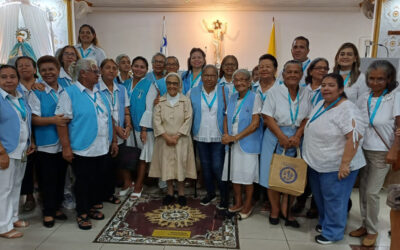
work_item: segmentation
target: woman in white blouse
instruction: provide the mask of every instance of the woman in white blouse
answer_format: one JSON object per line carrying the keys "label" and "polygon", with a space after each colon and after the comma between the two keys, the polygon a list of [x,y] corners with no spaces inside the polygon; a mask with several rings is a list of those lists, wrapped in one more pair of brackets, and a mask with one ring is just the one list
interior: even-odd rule
{"label": "woman in white blouse", "polygon": [[197,147],[201,164],[205,187],[207,191],[207,195],[200,202],[201,205],[208,205],[216,199],[216,195],[214,181],[217,182],[220,193],[220,202],[217,208],[222,209],[227,208],[226,183],[222,181],[222,175],[224,160],[225,148],[221,141],[222,135],[224,132],[223,127],[224,115],[226,111],[226,103],[228,100],[229,91],[227,86],[218,85],[218,69],[213,65],[207,65],[203,68],[202,79],[203,85],[193,88],[190,93],[190,98],[193,110],[193,118],[192,135]]}
{"label": "woman in white blouse", "polygon": [[[239,212],[242,219],[249,217],[253,210],[252,197],[254,188],[253,183],[258,182],[259,172],[259,163],[258,156],[261,150],[262,126],[259,115],[262,104],[261,98],[251,90],[251,77],[250,72],[245,69],[238,69],[233,75],[233,80],[236,91],[230,98],[227,107],[227,114],[224,120],[224,134],[222,137],[222,143],[227,145],[233,143],[231,151],[231,159],[226,151],[223,173],[223,180],[228,180],[232,181],[234,190],[235,204],[229,208],[229,212]],[[245,200],[243,205],[242,196],[242,186],[245,190]],[[230,177],[228,178],[228,171],[230,161]]]}
{"label": "woman in white blouse", "polygon": [[[262,150],[260,160],[260,185],[269,188],[269,182],[270,164],[274,153],[282,154],[284,148],[287,156],[296,156],[296,148],[300,147],[303,132],[310,108],[308,92],[299,87],[299,83],[302,78],[302,65],[300,61],[292,60],[284,64],[283,75],[284,84],[276,84],[270,89],[262,110],[263,117],[268,129],[265,130],[262,145]],[[271,205],[271,213],[269,219],[270,224],[277,225],[279,222],[279,216],[286,218],[288,209],[287,204],[288,195],[284,195],[281,203],[281,194],[275,190],[268,189],[268,195]],[[300,226],[293,216],[289,216],[286,221],[285,225],[297,228]]]}
{"label": "woman in white blouse", "polygon": [[78,38],[78,45],[74,45],[80,54],[80,58],[87,59],[92,59],[96,61],[99,67],[101,63],[106,57],[105,53],[103,49],[99,47],[98,42],[97,36],[95,30],[91,25],[87,24],[83,24],[79,29]]}
{"label": "woman in white blouse", "polygon": [[357,48],[354,44],[350,43],[344,43],[339,49],[335,57],[335,64],[333,72],[341,75],[344,81],[344,90],[349,100],[356,104],[359,97],[364,93],[368,91],[368,88],[365,82],[365,75],[360,72],[360,57]]}
{"label": "woman in white blouse", "polygon": [[115,157],[118,152],[118,147],[117,140],[112,120],[112,111],[106,96],[97,88],[94,87],[98,81],[99,75],[99,70],[94,60],[90,59],[81,59],[71,65],[70,70],[74,84],[67,88],[61,93],[55,113],[55,115],[64,115],[64,117],[71,119],[67,126],[61,126],[57,125],[57,130],[62,148],[62,154],[64,159],[71,163],[76,178],[75,183],[75,191],[78,228],[85,230],[91,229],[92,225],[89,219],[101,220],[104,219],[104,214],[96,209],[103,208],[102,201],[103,191],[101,173],[106,167],[107,159],[107,155],[111,150],[111,155]]}
{"label": "woman in white blouse", "polygon": [[321,244],[329,244],[343,239],[348,214],[347,209],[350,195],[359,170],[358,168],[350,166],[351,161],[357,151],[358,145],[364,131],[366,125],[358,109],[352,102],[348,101],[344,92],[344,86],[342,77],[334,72],[324,77],[322,82],[321,89],[322,96],[324,100],[318,103],[311,113],[304,132],[303,153],[303,157],[309,166],[309,178],[313,196],[317,205],[319,213],[319,223],[316,227],[316,231],[322,234],[315,237],[315,241]]}
{"label": "woman in white blouse", "polygon": [[394,112],[395,104],[395,94],[398,83],[396,81],[396,71],[393,65],[387,61],[383,60],[377,60],[370,64],[366,73],[367,84],[371,91],[360,97],[357,104],[365,118],[369,122],[365,134],[362,146],[367,163],[366,167],[360,171],[360,207],[362,220],[362,226],[356,230],[351,232],[349,236],[358,237],[365,236],[362,241],[363,246],[372,246],[375,244],[378,234],[379,197],[379,193],[383,185],[386,176],[390,169],[390,165],[388,161],[395,154],[397,154],[394,142],[395,118]]}
{"label": "woman in white blouse", "polygon": [[233,80],[233,74],[238,68],[238,62],[237,58],[233,55],[228,55],[223,58],[223,59],[221,63],[221,67],[219,71],[219,79],[218,81],[220,85],[225,86],[229,91],[229,95],[231,95],[236,91],[234,87]]}

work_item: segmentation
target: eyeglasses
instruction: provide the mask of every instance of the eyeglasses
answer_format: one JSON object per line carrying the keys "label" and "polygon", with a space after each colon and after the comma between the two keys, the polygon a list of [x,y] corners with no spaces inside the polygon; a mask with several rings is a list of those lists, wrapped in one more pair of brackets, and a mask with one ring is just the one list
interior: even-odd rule
{"label": "eyeglasses", "polygon": [[374,82],[380,84],[386,83],[387,79],[383,78],[369,78],[367,79],[368,83],[372,83]]}
{"label": "eyeglasses", "polygon": [[165,64],[165,61],[160,60],[156,60],[155,59],[154,64]]}
{"label": "eyeglasses", "polygon": [[203,74],[202,77],[205,78],[217,78],[217,75],[216,74],[212,75],[207,74]]}
{"label": "eyeglasses", "polygon": [[74,53],[64,52],[63,55],[67,56],[71,56],[76,57],[76,54]]}
{"label": "eyeglasses", "polygon": [[171,67],[177,66],[177,64],[175,63],[167,63],[166,66]]}
{"label": "eyeglasses", "polygon": [[329,67],[315,67],[312,69],[320,71],[322,70],[327,71],[329,71]]}
{"label": "eyeglasses", "polygon": [[95,70],[87,70],[87,72],[92,72],[97,75],[101,74],[99,73],[101,72],[97,69]]}

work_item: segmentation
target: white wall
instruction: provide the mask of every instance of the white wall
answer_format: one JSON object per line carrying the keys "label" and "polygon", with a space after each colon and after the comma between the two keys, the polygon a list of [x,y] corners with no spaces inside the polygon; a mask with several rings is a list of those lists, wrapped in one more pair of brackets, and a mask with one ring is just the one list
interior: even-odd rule
{"label": "white wall", "polygon": [[217,19],[228,22],[227,34],[224,40],[224,55],[233,54],[238,58],[240,67],[251,69],[258,63],[258,57],[267,51],[273,16],[275,16],[276,30],[277,55],[280,66],[287,60],[291,58],[290,49],[293,38],[300,35],[304,35],[310,39],[310,58],[322,56],[332,62],[338,47],[345,42],[353,42],[360,48],[359,44],[367,37],[371,37],[372,31],[372,22],[366,18],[359,12],[299,12],[287,11],[261,12],[255,11],[215,12],[112,12],[94,12],[90,14],[83,20],[76,20],[77,31],[80,25],[86,22],[94,26],[96,30],[101,46],[105,49],[107,56],[114,58],[121,53],[126,53],[132,57],[140,55],[144,56],[150,60],[152,55],[159,50],[162,27],[162,16],[166,17],[169,56],[174,55],[178,57],[182,69],[186,69],[186,62],[189,52],[192,47],[208,48],[207,53],[208,62],[212,62],[213,53],[211,41],[212,35],[203,27],[202,20],[204,19],[209,23]]}

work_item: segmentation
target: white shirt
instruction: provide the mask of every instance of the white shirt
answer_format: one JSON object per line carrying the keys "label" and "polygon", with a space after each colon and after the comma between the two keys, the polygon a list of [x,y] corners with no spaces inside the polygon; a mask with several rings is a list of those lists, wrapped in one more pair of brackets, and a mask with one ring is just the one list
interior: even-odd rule
{"label": "white shirt", "polygon": [[259,82],[258,80],[257,83],[256,81],[252,87],[253,90],[255,90],[256,94],[259,95],[263,103],[264,103],[267,97],[267,93],[270,91],[272,87],[268,89],[264,92],[262,92],[262,89]]}
{"label": "white shirt", "polygon": [[178,102],[180,97],[180,93],[178,93],[174,96],[170,96],[168,92],[166,96],[167,97],[167,101],[169,102],[171,106],[173,106]]}
{"label": "white shirt", "polygon": [[292,126],[292,122],[290,113],[290,109],[292,110],[293,118],[294,120],[296,115],[297,106],[300,105],[298,111],[298,115],[294,125],[299,128],[301,122],[308,117],[311,107],[309,100],[309,93],[303,90],[306,88],[299,88],[299,100],[291,100],[291,108],[289,105],[289,101],[288,97],[289,91],[285,84],[276,84],[269,90],[268,97],[263,104],[262,113],[275,119],[278,126]]}
{"label": "white shirt", "polygon": [[[119,95],[118,91],[120,91],[117,84],[113,81],[113,92],[110,91],[102,79],[100,79],[99,83],[100,91],[102,91],[107,90],[109,95],[110,96],[106,95],[109,105],[112,111],[112,117],[115,122],[116,125],[119,126],[119,110],[120,104]],[[129,107],[130,103],[129,98],[127,94],[127,91],[125,91],[125,107]],[[125,141],[117,135],[117,143],[118,145],[122,144]],[[123,87],[122,84],[121,87]]]}
{"label": "white shirt", "polygon": [[[259,95],[256,95],[254,101],[253,110],[252,115],[259,114],[260,114],[262,106],[262,101]],[[237,115],[235,120],[232,125],[232,131],[233,135],[237,135],[238,133],[238,127],[240,116],[240,112],[243,110],[241,110],[238,115]],[[244,98],[238,100],[235,107],[234,113],[235,115],[240,105]]]}
{"label": "white shirt", "polygon": [[311,83],[309,84],[307,84],[306,88],[305,86],[305,91],[309,92],[308,93],[309,101],[311,105],[312,108],[316,106],[318,102],[318,97],[320,94],[321,86],[313,90],[311,87]]}
{"label": "white shirt", "polygon": [[[104,113],[97,113],[97,124],[98,128],[97,135],[95,139],[91,145],[87,149],[81,150],[73,150],[73,153],[81,156],[90,157],[94,157],[104,155],[108,153],[110,144],[108,137],[108,111],[99,93],[98,94],[98,89],[94,87],[92,91],[83,86],[82,84],[78,82],[73,83],[78,87],[81,92],[86,91],[93,99],[96,93],[96,104],[100,106]],[[65,91],[61,93],[58,105],[57,106],[55,114],[63,114],[70,119],[74,119],[71,100],[68,94]],[[94,108],[96,106],[93,104]]]}
{"label": "white shirt", "polygon": [[[374,119],[373,124],[376,129],[383,138],[386,144],[390,147],[392,146],[394,140],[395,118],[394,114],[395,96],[398,88],[389,93],[385,95],[382,99],[381,103],[377,111]],[[368,92],[362,95],[359,99],[357,103],[358,106],[361,111],[364,118],[368,123],[364,137],[364,141],[362,146],[364,150],[379,151],[388,151],[388,149],[374,130],[369,122],[369,120],[367,104],[370,93]],[[373,97],[371,100],[370,114],[372,115],[379,97]]]}
{"label": "white shirt", "polygon": [[[31,92],[33,93],[29,95],[28,100],[29,106],[31,107],[32,113],[33,114],[40,117],[42,116],[41,111],[41,103],[35,92]],[[38,146],[37,149],[38,151],[43,152],[54,154],[62,151],[62,147],[59,141],[59,139],[55,144],[46,146]],[[45,86],[45,90],[46,94],[49,94],[53,89],[54,93],[57,98],[53,100],[57,103],[61,93],[62,93],[64,89],[63,89],[61,85],[58,84],[58,90],[56,91],[45,82],[43,80],[42,82]]]}
{"label": "white shirt", "polygon": [[369,88],[366,84],[365,74],[361,73],[358,78],[356,82],[351,85],[350,87],[348,83],[347,83],[344,89],[345,92],[347,96],[347,99],[356,104],[357,104],[358,98],[360,98],[363,94],[368,92],[369,94]]}
{"label": "white shirt", "polygon": [[233,80],[230,82],[227,81],[224,76],[221,79],[220,77],[219,84],[224,85],[227,89],[228,87],[229,98],[233,93],[237,92],[236,91],[234,87]]}
{"label": "white shirt", "polygon": [[[25,121],[23,120],[21,115],[17,108],[12,104],[10,102],[10,104],[15,111],[18,115],[20,126],[20,132],[18,145],[13,151],[8,154],[9,158],[14,159],[22,159],[26,152],[28,147],[29,131],[29,126],[27,116]],[[22,108],[19,103],[18,99],[23,97],[19,91],[16,91],[16,96],[7,93],[7,92],[0,88],[0,93],[3,99],[5,99],[12,102],[19,107]],[[10,98],[10,100],[7,99]]]}
{"label": "white shirt", "polygon": [[[92,44],[86,49],[84,51],[81,44],[80,43],[74,46],[77,49],[81,56],[81,58],[89,59],[93,59],[98,63],[96,64],[100,67],[101,62],[105,59],[106,59],[106,56],[104,50],[99,47],[95,46]],[[83,52],[83,54],[82,56],[81,50],[82,48]]]}
{"label": "white shirt", "polygon": [[66,72],[63,67],[60,67],[59,79],[60,78],[66,78],[70,80],[71,82],[72,80],[71,76],[67,73]]}
{"label": "white shirt", "polygon": [[25,98],[27,98],[27,100],[29,96],[32,91],[27,89],[21,82],[19,84],[23,92],[24,99]]}
{"label": "white shirt", "polygon": [[208,94],[202,86],[202,91],[204,94],[208,103],[210,104],[216,94],[215,100],[210,110],[202,96],[201,97],[201,118],[199,130],[197,135],[193,137],[194,140],[202,142],[221,142],[221,135],[218,128],[218,121],[217,117],[218,107],[218,103],[217,86]]}
{"label": "white shirt", "polygon": [[152,128],[152,117],[154,105],[154,101],[159,93],[156,86],[155,87],[155,82],[153,82],[150,87],[147,93],[146,98],[146,109],[142,116],[141,120],[139,124],[142,127],[148,128]]}
{"label": "white shirt", "polygon": [[[326,173],[338,171],[341,164],[343,154],[346,142],[347,141],[345,135],[353,131],[353,143],[359,140],[358,134],[363,135],[365,128],[367,122],[363,119],[359,110],[352,102],[346,100],[337,106],[328,110],[311,123],[308,121],[304,132],[303,151],[302,156],[309,166],[318,172]],[[310,114],[310,119],[325,102],[320,101]],[[358,164],[357,166],[352,166],[352,171],[360,168],[363,166]],[[353,127],[353,121],[355,121],[355,127]]]}

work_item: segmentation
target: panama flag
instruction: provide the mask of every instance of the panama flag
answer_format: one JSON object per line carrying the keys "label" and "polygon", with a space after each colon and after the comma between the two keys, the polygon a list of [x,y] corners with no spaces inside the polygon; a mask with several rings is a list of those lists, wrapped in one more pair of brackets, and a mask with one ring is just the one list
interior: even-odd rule
{"label": "panama flag", "polygon": [[160,46],[160,52],[162,53],[166,56],[168,56],[167,41],[166,29],[165,20],[165,15],[163,18],[163,23],[162,38]]}

